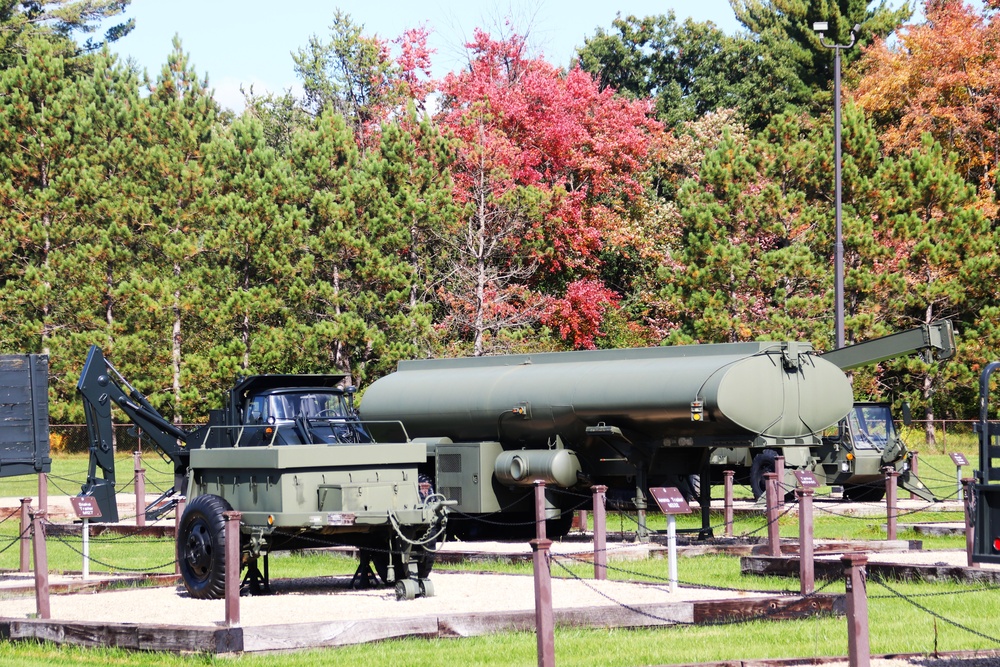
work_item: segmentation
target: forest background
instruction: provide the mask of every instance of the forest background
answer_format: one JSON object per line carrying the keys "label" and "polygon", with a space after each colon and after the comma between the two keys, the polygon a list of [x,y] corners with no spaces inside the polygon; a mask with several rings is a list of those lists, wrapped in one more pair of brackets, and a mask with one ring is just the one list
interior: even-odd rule
{"label": "forest background", "polygon": [[916,23],[910,6],[855,0],[730,0],[742,30],[727,36],[712,24],[663,16],[623,16],[586,39],[568,70],[531,56],[530,25],[477,30],[462,69],[432,80],[426,30],[413,29],[388,42],[368,35],[348,14],[331,12],[331,26],[292,54],[303,94],[247,95],[246,109],[235,115],[213,101],[205,75],[190,67],[180,40],[155,78],[116,58],[104,47],[132,30],[130,21],[115,22],[130,0],[0,1],[0,351],[50,355],[50,416],[56,423],[79,423],[84,417],[74,389],[89,345],[96,343],[155,407],[177,423],[202,420],[237,376],[258,373],[346,372],[361,389],[406,358],[759,340],[804,340],[823,351],[833,347],[834,173],[832,55],[812,26],[827,20],[826,43],[857,43],[843,52],[843,212],[847,343],[949,317],[957,325],[958,355],[942,365],[916,357],[883,363],[854,376],[857,397],[908,400],[923,419],[975,417],[978,372],[1000,354],[998,161],[1000,157],[1000,0],[968,5],[952,0],[927,0]]}

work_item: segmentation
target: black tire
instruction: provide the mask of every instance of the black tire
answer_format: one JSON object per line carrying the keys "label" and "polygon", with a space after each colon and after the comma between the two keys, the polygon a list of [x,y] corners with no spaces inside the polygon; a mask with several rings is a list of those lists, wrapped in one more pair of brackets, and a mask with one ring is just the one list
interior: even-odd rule
{"label": "black tire", "polygon": [[765,449],[756,456],[752,462],[750,480],[750,484],[755,500],[764,495],[765,491],[765,485],[764,474],[775,472],[776,460],[778,456],[776,451],[769,449]]}
{"label": "black tire", "polygon": [[883,500],[886,492],[884,484],[873,483],[870,484],[844,485],[844,497],[853,502],[879,502]]}
{"label": "black tire", "polygon": [[218,496],[208,494],[198,496],[188,504],[181,519],[177,541],[177,558],[185,587],[190,597],[198,599],[219,599],[225,596],[225,521],[223,513],[232,509],[231,505],[224,499]]}
{"label": "black tire", "polygon": [[560,539],[565,537],[571,529],[574,517],[574,512],[570,511],[562,510],[559,518],[551,519],[546,519],[546,537],[549,539]]}
{"label": "black tire", "polygon": [[701,478],[700,474],[692,474],[687,476],[687,481],[693,494],[693,498],[696,500],[700,499],[701,489]]}

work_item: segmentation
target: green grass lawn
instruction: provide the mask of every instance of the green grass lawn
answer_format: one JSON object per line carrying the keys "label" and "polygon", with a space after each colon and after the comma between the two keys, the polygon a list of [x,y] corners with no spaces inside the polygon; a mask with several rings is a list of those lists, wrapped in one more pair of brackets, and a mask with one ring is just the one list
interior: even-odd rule
{"label": "green grass lawn", "polygon": [[[659,629],[556,629],[556,661],[562,666],[670,664],[737,659],[847,655],[845,618],[821,616],[795,621],[746,623],[712,626],[682,626]],[[16,666],[123,665],[247,665],[255,667],[362,664],[376,666],[461,664],[466,665],[523,665],[536,663],[536,639],[533,633],[504,633],[482,637],[440,640],[404,639],[350,647],[279,655],[181,656],[0,641],[0,664]],[[1000,648],[1000,587],[951,583],[868,582],[871,650],[875,653],[944,651]],[[97,538],[91,544],[92,571],[173,571],[173,540],[126,537]],[[755,590],[797,592],[796,579],[740,575],[738,558],[725,556],[680,558],[677,575],[682,584]],[[356,566],[355,560],[325,551],[274,555],[271,564],[272,578],[288,578],[351,573]],[[813,521],[816,538],[883,540],[885,516],[840,517],[817,510]],[[667,577],[668,560],[657,558],[641,561],[611,562],[610,578],[663,583]],[[50,541],[48,552],[52,571],[80,571],[79,538]],[[17,521],[0,522],[0,570],[17,568]],[[53,476],[75,490],[77,476],[86,477],[86,457],[61,455],[53,464]],[[900,539],[922,539],[926,549],[963,549],[964,536],[924,537],[902,529]],[[531,564],[475,563],[458,566],[440,566],[436,569],[483,570],[530,575]],[[552,567],[553,576],[590,578],[593,566],[558,557]],[[766,537],[763,514],[736,517],[735,534]],[[35,495],[34,478],[0,480],[0,496]],[[928,506],[904,521],[962,521],[962,514]],[[955,468],[945,454],[921,456],[921,464],[941,468],[941,487],[945,489]],[[147,473],[169,487],[170,467],[155,458],[146,464]],[[609,529],[635,530],[635,514],[609,514]],[[782,537],[797,537],[797,518],[790,513],[779,520]],[[119,457],[118,480],[126,482],[132,478],[132,457]],[[679,517],[679,528],[698,528],[701,519],[693,515]],[[658,531],[666,527],[662,515],[649,513],[650,528]],[[842,580],[825,585],[822,592],[843,592]],[[721,513],[712,514],[712,523],[721,535]]]}

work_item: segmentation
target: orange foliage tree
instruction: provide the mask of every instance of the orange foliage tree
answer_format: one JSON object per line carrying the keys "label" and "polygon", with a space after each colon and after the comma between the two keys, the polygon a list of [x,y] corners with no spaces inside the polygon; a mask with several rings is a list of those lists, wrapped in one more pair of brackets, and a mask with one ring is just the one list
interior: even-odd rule
{"label": "orange foliage tree", "polygon": [[929,133],[947,150],[959,156],[958,169],[965,179],[979,187],[980,208],[989,216],[996,215],[995,196],[998,156],[1000,152],[1000,18],[997,13],[998,1],[993,0],[978,8],[957,0],[928,0],[925,5],[926,23],[904,27],[894,44],[878,39],[861,59],[855,97],[859,105],[879,125],[885,150],[898,156],[920,147],[923,134]]}

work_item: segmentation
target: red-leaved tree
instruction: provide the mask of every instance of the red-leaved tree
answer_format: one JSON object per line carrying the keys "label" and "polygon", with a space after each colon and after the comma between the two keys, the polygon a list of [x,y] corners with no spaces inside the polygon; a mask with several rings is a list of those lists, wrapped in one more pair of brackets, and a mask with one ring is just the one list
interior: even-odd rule
{"label": "red-leaved tree", "polygon": [[[598,255],[606,235],[617,227],[643,194],[649,156],[662,128],[651,116],[651,103],[616,97],[611,90],[601,90],[592,76],[576,67],[565,73],[543,60],[526,58],[523,38],[496,40],[478,30],[470,48],[470,65],[465,71],[448,75],[442,83],[443,100],[439,119],[459,140],[459,155],[454,171],[456,199],[465,207],[466,232],[456,254],[463,258],[446,290],[454,324],[472,341],[474,354],[486,353],[488,345],[513,320],[521,326],[556,313],[582,324],[570,329],[597,332],[603,310],[567,293],[565,286],[586,278],[591,287],[599,270]],[[592,335],[565,336],[573,345],[593,346]],[[510,318],[512,307],[521,317]]]}

